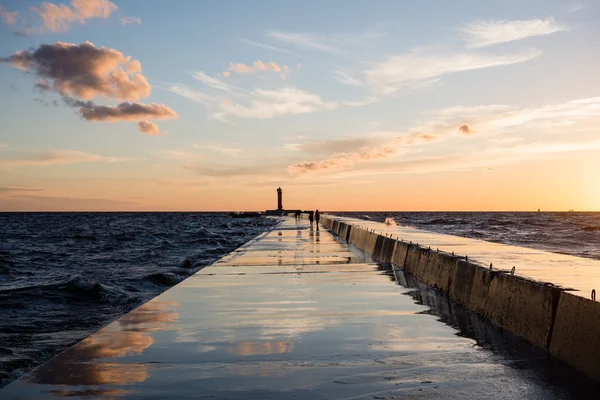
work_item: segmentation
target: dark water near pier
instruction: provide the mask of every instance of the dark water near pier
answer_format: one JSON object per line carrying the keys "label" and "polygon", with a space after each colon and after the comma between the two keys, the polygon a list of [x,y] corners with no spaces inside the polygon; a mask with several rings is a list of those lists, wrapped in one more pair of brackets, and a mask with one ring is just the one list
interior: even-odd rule
{"label": "dark water near pier", "polygon": [[103,326],[155,296],[236,248],[274,224],[275,220],[268,218],[233,219],[226,214],[208,213],[0,213],[0,387]]}

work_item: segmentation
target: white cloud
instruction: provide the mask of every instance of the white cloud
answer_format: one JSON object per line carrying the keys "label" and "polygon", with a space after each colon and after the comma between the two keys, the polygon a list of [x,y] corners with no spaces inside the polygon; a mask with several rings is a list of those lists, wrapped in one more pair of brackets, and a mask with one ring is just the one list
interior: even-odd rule
{"label": "white cloud", "polygon": [[129,16],[125,16],[120,19],[120,21],[122,25],[135,24],[141,24],[142,22],[141,18],[137,17]]}
{"label": "white cloud", "polygon": [[567,11],[570,13],[572,13],[580,11],[586,8],[587,8],[587,4],[582,2],[574,2],[574,3],[568,6],[567,7]]}
{"label": "white cloud", "polygon": [[247,44],[260,48],[262,48],[270,50],[289,54],[297,57],[301,57],[301,55],[295,52],[285,49],[274,46],[269,45],[262,43],[253,41],[246,39],[241,39],[241,41]]}
{"label": "white cloud", "polygon": [[205,84],[207,88],[222,91],[231,91],[234,87],[216,78],[211,77],[207,75],[202,71],[200,71],[193,74],[194,78],[200,81]]}
{"label": "white cloud", "polygon": [[333,55],[348,55],[350,51],[359,48],[363,48],[379,38],[386,36],[385,33],[370,31],[366,31],[354,33],[341,33],[330,35],[326,35],[306,32],[300,33],[270,31],[266,34],[271,38],[286,43],[290,45],[308,50],[326,53]]}
{"label": "white cloud", "polygon": [[214,101],[214,97],[206,93],[195,91],[186,86],[180,85],[172,85],[168,87],[168,90],[181,96],[198,103],[206,105],[211,105]]}
{"label": "white cloud", "polygon": [[424,54],[420,52],[413,52],[405,54],[392,56],[386,60],[375,65],[364,72],[366,82],[375,92],[384,93],[392,93],[402,88],[421,83],[446,75],[454,73],[498,66],[507,65],[528,61],[540,55],[540,51],[534,50],[504,55],[469,53],[459,53],[440,55]]}
{"label": "white cloud", "polygon": [[355,86],[361,86],[364,84],[359,80],[355,78],[354,78],[347,73],[343,71],[339,70],[335,71],[334,72],[334,78],[338,81],[343,84]]}
{"label": "white cloud", "polygon": [[250,93],[250,101],[244,104],[240,103],[225,104],[221,109],[219,115],[220,117],[232,116],[240,118],[251,118],[264,119],[284,115],[290,115],[307,113],[337,108],[338,104],[334,102],[324,102],[319,96],[294,87],[285,87],[275,90],[269,90],[257,89]]}
{"label": "white cloud", "polygon": [[[207,84],[208,92],[199,92],[182,85],[170,85],[169,90],[184,97],[204,105],[212,118],[225,121],[231,118],[241,118],[264,119],[287,115],[293,115],[331,110],[343,107],[356,107],[371,103],[378,99],[372,97],[368,97],[359,101],[324,101],[319,95],[291,86],[287,86],[272,90],[256,89],[249,92],[231,90],[232,86],[228,86],[227,91],[222,91],[217,82],[218,90],[210,91],[212,84]],[[204,81],[211,82],[205,76]],[[214,78],[210,79],[220,82]]]}
{"label": "white cloud", "polygon": [[295,46],[317,51],[335,54],[339,53],[342,50],[332,45],[326,44],[326,39],[322,36],[310,33],[289,33],[272,31],[267,33],[268,36],[272,38]]}
{"label": "white cloud", "polygon": [[465,27],[460,29],[469,47],[482,47],[500,43],[504,43],[524,39],[529,37],[545,35],[553,33],[567,30],[566,27],[555,22],[554,18],[551,17],[547,19],[515,20],[510,21],[504,20],[491,21],[479,20],[471,23]]}

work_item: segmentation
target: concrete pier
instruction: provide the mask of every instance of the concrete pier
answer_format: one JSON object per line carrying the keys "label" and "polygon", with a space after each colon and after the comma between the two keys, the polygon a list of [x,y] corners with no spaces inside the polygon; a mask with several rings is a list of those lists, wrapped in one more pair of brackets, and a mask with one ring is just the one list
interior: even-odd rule
{"label": "concrete pier", "polygon": [[[306,221],[285,217],[279,225],[116,321],[1,390],[1,399],[100,398],[323,399],[346,398],[358,399],[427,398],[504,398],[557,399],[591,396],[598,391],[597,384],[571,368],[546,356],[544,352],[493,324],[399,269],[376,263],[370,256],[324,229],[311,228]],[[414,259],[417,264],[422,257],[414,252],[394,253],[397,242],[338,227],[335,231],[360,243],[372,254],[392,260]],[[324,220],[332,229],[335,221],[330,218]],[[456,287],[456,293],[469,291]],[[448,285],[444,277],[439,285]]]}
{"label": "concrete pier", "polygon": [[407,227],[391,226],[370,221],[332,216],[323,216],[323,223],[340,237],[381,261],[391,261],[394,266],[404,270],[426,283],[430,284],[460,303],[491,321],[577,368],[595,379],[600,380],[600,302],[586,298],[594,288],[600,286],[600,261],[435,233]]}

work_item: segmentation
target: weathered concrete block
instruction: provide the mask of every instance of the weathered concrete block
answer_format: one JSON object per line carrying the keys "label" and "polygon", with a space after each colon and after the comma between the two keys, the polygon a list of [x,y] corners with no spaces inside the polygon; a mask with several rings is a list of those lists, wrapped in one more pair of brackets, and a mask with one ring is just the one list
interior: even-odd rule
{"label": "weathered concrete block", "polygon": [[340,233],[340,237],[346,240],[347,235],[352,225],[344,223],[344,228],[341,234]]}
{"label": "weathered concrete block", "polygon": [[421,248],[419,256],[417,269],[420,279],[427,283],[431,285],[436,279],[433,275],[435,274],[435,267],[434,262],[431,251]]}
{"label": "weathered concrete block", "polygon": [[499,272],[490,283],[487,298],[485,304],[485,316],[498,325],[542,348],[546,349],[553,318],[553,309],[556,305],[553,300],[558,301],[560,290],[535,282]]}
{"label": "weathered concrete block", "polygon": [[335,234],[339,234],[339,228],[340,222],[338,221],[334,221],[333,224],[332,230]]}
{"label": "weathered concrete block", "polygon": [[338,236],[343,237],[344,237],[345,231],[345,230],[347,226],[344,222],[340,222],[336,233],[337,233]]}
{"label": "weathered concrete block", "polygon": [[456,259],[441,253],[430,250],[425,250],[420,259],[420,268],[423,272],[423,280],[429,284],[446,293],[448,292],[456,271]]}
{"label": "weathered concrete block", "polygon": [[359,236],[361,235],[363,230],[360,228],[356,228],[352,230],[349,243],[357,247],[358,247]]}
{"label": "weathered concrete block", "polygon": [[357,241],[355,245],[360,249],[364,251],[366,242],[368,236],[368,232],[364,230],[361,229],[361,230],[358,236]]}
{"label": "weathered concrete block", "polygon": [[371,254],[376,261],[383,261],[381,258],[381,250],[383,245],[383,241],[384,237],[380,235],[377,235],[376,238],[373,253]]}
{"label": "weathered concrete block", "polygon": [[468,306],[472,288],[472,284],[476,270],[476,266],[461,259],[457,259],[454,277],[449,292],[452,297],[460,303]]}
{"label": "weathered concrete block", "polygon": [[438,256],[440,273],[439,277],[438,286],[440,290],[444,291],[445,293],[449,293],[456,274],[457,264],[457,259],[447,254],[440,253]]}
{"label": "weathered concrete block", "polygon": [[418,278],[421,279],[421,274],[419,270],[419,260],[421,255],[421,251],[419,247],[415,245],[409,245],[406,259],[404,267],[405,271],[406,271]]}
{"label": "weathered concrete block", "polygon": [[392,260],[394,249],[395,244],[395,240],[391,238],[387,237],[382,237],[382,244],[380,254],[381,261],[387,262],[391,262]]}
{"label": "weathered concrete block", "polygon": [[491,282],[500,272],[491,270],[481,267],[476,267],[474,276],[472,282],[472,287],[468,305],[469,308],[481,314],[484,314]]}
{"label": "weathered concrete block", "polygon": [[376,243],[379,235],[376,233],[372,232],[368,232],[368,233],[364,248],[363,250],[368,254],[373,255],[374,253]]}
{"label": "weathered concrete block", "polygon": [[590,376],[600,380],[600,303],[565,292],[561,293],[551,336],[549,350],[551,354],[568,363]]}
{"label": "weathered concrete block", "polygon": [[392,264],[396,267],[403,270],[405,266],[405,262],[409,246],[406,242],[396,241],[396,243],[393,252],[392,260]]}
{"label": "weathered concrete block", "polygon": [[356,242],[356,238],[358,234],[361,230],[359,227],[354,227],[351,231],[350,236],[348,241],[350,244],[354,244]]}
{"label": "weathered concrete block", "polygon": [[358,235],[357,240],[355,244],[356,247],[364,251],[369,232],[363,229],[361,229]]}

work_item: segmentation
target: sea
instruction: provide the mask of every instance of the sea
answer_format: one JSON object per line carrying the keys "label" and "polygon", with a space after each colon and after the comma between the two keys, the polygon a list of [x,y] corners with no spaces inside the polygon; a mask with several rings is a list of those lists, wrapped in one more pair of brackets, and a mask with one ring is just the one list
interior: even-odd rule
{"label": "sea", "polygon": [[228,253],[277,223],[276,219],[264,217],[252,218],[233,218],[226,213],[0,213],[0,383],[1,387],[131,310],[142,304]]}
{"label": "sea", "polygon": [[[276,219],[264,217],[246,218],[232,218],[228,213],[0,213],[0,388],[70,346],[223,256],[277,223]],[[567,212],[563,213],[536,212],[532,213],[497,212],[330,212],[335,214],[496,242],[591,258],[600,259],[600,213]]]}

